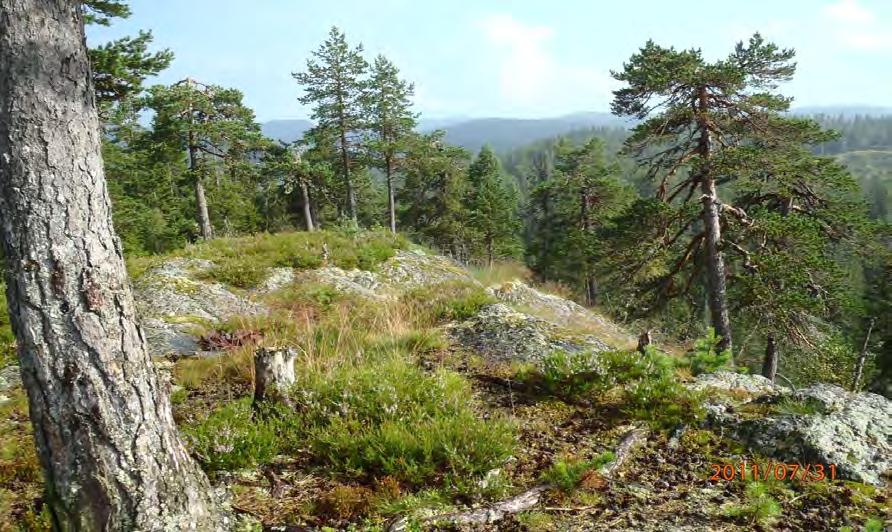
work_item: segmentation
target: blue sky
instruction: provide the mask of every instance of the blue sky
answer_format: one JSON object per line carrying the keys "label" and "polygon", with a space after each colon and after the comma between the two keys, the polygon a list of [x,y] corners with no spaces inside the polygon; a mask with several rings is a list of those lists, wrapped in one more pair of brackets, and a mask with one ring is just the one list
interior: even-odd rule
{"label": "blue sky", "polygon": [[608,75],[650,38],[663,45],[701,48],[708,57],[726,56],[735,42],[757,31],[780,45],[797,49],[798,77],[782,89],[800,105],[858,104],[892,106],[892,1],[886,0],[610,0],[411,1],[404,0],[130,0],[133,16],[108,28],[88,28],[88,39],[92,45],[144,29],[153,30],[156,48],[171,48],[177,57],[171,67],[153,82],[170,83],[189,76],[204,82],[239,88],[261,121],[279,118],[306,118],[310,112],[296,101],[300,91],[290,72],[302,70],[311,51],[323,41],[332,24],[344,30],[351,43],[362,43],[370,60],[379,52],[389,57],[416,86],[416,109],[429,118],[449,116],[476,117],[491,116],[546,117],[579,111],[608,111],[611,90],[617,87]]}

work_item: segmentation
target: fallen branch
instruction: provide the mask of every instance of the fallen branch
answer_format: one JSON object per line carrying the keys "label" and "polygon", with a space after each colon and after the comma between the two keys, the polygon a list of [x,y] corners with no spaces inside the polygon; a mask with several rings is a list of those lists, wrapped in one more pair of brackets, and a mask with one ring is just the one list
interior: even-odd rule
{"label": "fallen branch", "polygon": [[646,441],[648,432],[644,429],[635,427],[628,431],[623,437],[614,454],[615,456],[614,460],[606,465],[601,469],[601,473],[604,477],[609,478],[617,472],[637,447]]}
{"label": "fallen branch", "polygon": [[[456,525],[480,525],[494,523],[506,517],[529,509],[539,504],[542,494],[555,486],[549,484],[540,484],[520,494],[496,503],[487,507],[461,512],[456,512],[437,515],[422,519],[421,524]],[[648,432],[642,428],[632,427],[622,438],[614,454],[614,460],[603,467],[600,472],[604,477],[608,478],[617,473],[635,449],[646,440]],[[388,532],[400,532],[405,531],[410,521],[406,516],[393,522],[388,528]],[[582,511],[592,507],[580,508],[545,508],[550,511]]]}
{"label": "fallen branch", "polygon": [[[487,507],[463,512],[457,512],[437,515],[421,520],[425,523],[452,524],[456,525],[467,524],[487,524],[496,522],[512,514],[521,512],[533,507],[539,503],[542,494],[553,486],[549,484],[540,484],[520,494]],[[400,532],[406,530],[409,520],[405,516],[396,521],[388,528],[388,532]]]}

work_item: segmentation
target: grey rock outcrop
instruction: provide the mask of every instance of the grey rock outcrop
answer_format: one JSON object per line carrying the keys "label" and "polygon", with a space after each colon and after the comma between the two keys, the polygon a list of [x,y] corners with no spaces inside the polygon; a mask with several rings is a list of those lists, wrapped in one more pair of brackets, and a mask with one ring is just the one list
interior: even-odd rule
{"label": "grey rock outcrop", "polygon": [[498,303],[484,306],[480,312],[469,320],[447,327],[447,334],[460,345],[479,354],[492,361],[507,362],[513,361],[532,362],[540,361],[551,353],[560,350],[571,353],[588,350],[602,351],[610,348],[596,336],[575,334],[548,321],[513,309],[505,304]]}
{"label": "grey rock outcrop", "polygon": [[395,256],[382,263],[378,269],[378,273],[382,281],[403,291],[426,286],[430,286],[453,281],[461,281],[475,284],[479,284],[467,271],[455,262],[443,256],[431,254],[419,249],[397,251]]}
{"label": "grey rock outcrop", "polygon": [[220,283],[200,280],[201,273],[214,266],[210,261],[191,259],[174,259],[146,271],[134,284],[134,295],[149,349],[153,355],[161,355],[170,353],[193,354],[198,348],[195,334],[197,330],[233,317],[259,314],[266,310],[264,306],[235,293]]}
{"label": "grey rock outcrop", "polygon": [[734,374],[723,373],[710,376],[701,376],[693,387],[743,391],[752,394],[749,403],[759,404],[768,409],[767,415],[751,415],[745,405],[737,404],[728,397],[714,396],[707,406],[708,423],[721,428],[725,434],[743,443],[755,451],[788,463],[835,465],[839,477],[880,486],[888,482],[892,471],[892,401],[872,393],[853,393],[831,384],[818,384],[796,391],[774,385],[759,376],[729,376]]}

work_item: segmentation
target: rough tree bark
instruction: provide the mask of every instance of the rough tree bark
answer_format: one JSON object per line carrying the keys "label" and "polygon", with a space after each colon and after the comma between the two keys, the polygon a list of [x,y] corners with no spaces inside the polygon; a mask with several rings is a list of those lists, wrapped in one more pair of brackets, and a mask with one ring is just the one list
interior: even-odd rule
{"label": "rough tree bark", "polygon": [[210,220],[208,208],[198,155],[198,147],[194,138],[194,134],[191,130],[188,135],[190,163],[190,170],[194,183],[194,191],[196,200],[197,218],[201,231],[203,240],[208,240],[213,239],[213,227]]}
{"label": "rough tree bark", "polygon": [[305,218],[305,225],[308,232],[312,232],[315,231],[315,226],[313,220],[312,210],[310,202],[310,197],[307,184],[304,180],[300,180],[300,188],[302,197],[304,220]]}
{"label": "rough tree bark", "polygon": [[[310,201],[309,187],[304,176],[299,173],[296,177],[299,184],[301,194],[302,208],[304,216],[306,228],[308,232],[313,232],[315,229]],[[299,168],[301,161],[301,155],[299,151],[293,151],[294,164]]]}
{"label": "rough tree bark", "polygon": [[347,195],[347,207],[349,216],[353,221],[357,221],[357,208],[354,188],[352,182],[350,170],[350,164],[349,147],[347,143],[347,126],[343,111],[344,102],[339,99],[340,111],[339,119],[340,137],[340,152],[342,160],[344,181]]}
{"label": "rough tree bark", "polygon": [[261,348],[256,351],[254,356],[255,374],[255,388],[253,402],[255,410],[265,403],[282,403],[289,406],[292,404],[287,394],[287,389],[295,383],[294,365],[296,354],[295,350],[291,348]]}
{"label": "rough tree bark", "polygon": [[705,86],[699,90],[698,113],[698,125],[700,132],[698,152],[703,162],[700,179],[703,209],[702,214],[706,236],[705,241],[707,274],[708,302],[712,325],[719,339],[717,349],[721,351],[732,349],[732,339],[726,292],[726,270],[721,246],[722,238],[717,194],[715,180],[710,174],[708,166],[711,153],[711,146],[708,119],[708,94]]}
{"label": "rough tree bark", "polygon": [[396,227],[395,204],[395,194],[393,180],[393,164],[392,157],[388,155],[385,158],[386,180],[388,189],[388,200],[389,218],[391,233],[396,234],[397,232]]}
{"label": "rough tree bark", "polygon": [[773,383],[775,382],[778,365],[778,356],[777,354],[775,338],[773,334],[769,334],[767,338],[762,370],[762,376],[768,379]]}
{"label": "rough tree bark", "polygon": [[114,235],[100,152],[99,126],[87,58],[80,1],[70,0],[0,0],[0,231],[7,260],[6,282],[11,320],[18,341],[22,378],[27,394],[39,457],[45,474],[48,503],[56,530],[214,530],[224,525],[207,480],[178,439],[167,396],[163,394],[137,322],[119,242]]}

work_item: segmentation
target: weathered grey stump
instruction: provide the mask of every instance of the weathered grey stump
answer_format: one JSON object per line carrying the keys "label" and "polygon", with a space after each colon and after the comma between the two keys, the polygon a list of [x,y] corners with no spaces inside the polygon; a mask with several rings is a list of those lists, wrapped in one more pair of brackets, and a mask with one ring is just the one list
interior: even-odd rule
{"label": "weathered grey stump", "polygon": [[296,349],[290,348],[259,348],[254,354],[255,378],[255,386],[253,404],[255,410],[263,404],[278,403],[293,406],[288,394],[288,390],[295,383],[294,364],[296,356]]}

